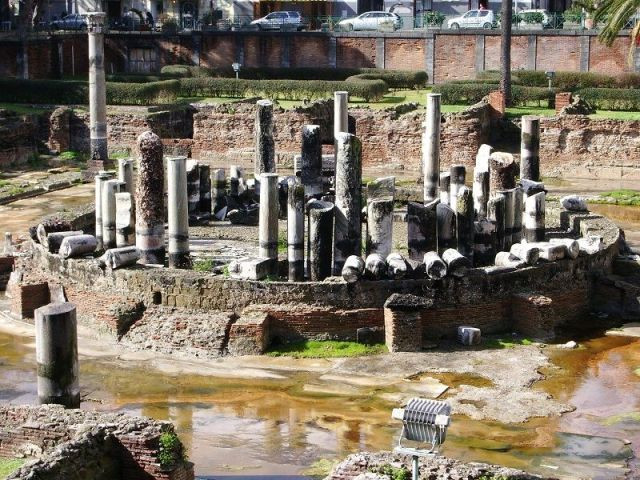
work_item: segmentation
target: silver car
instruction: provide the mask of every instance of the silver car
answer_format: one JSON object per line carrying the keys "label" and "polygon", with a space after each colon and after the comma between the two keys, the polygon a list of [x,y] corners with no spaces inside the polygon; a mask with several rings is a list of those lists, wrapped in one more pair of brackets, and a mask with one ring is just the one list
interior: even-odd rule
{"label": "silver car", "polygon": [[53,29],[68,30],[87,30],[87,25],[86,16],[79,14],[70,14],[59,20],[54,20],[50,23]]}
{"label": "silver car", "polygon": [[378,30],[381,23],[392,23],[394,30],[401,28],[402,22],[401,18],[395,13],[380,11],[373,11],[369,12],[366,12],[354,18],[350,18],[343,20],[338,23],[338,26],[347,31],[368,30]]}
{"label": "silver car", "polygon": [[302,18],[299,12],[295,11],[283,11],[279,12],[273,12],[259,19],[252,21],[251,25],[255,26],[260,30],[274,30],[289,29],[302,30],[305,26]]}

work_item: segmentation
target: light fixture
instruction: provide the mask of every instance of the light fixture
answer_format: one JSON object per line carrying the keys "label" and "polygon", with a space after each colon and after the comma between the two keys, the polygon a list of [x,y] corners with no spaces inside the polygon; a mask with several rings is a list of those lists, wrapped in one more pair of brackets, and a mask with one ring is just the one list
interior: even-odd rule
{"label": "light fixture", "polygon": [[545,71],[545,74],[548,80],[548,87],[550,91],[552,88],[552,81],[555,76],[555,71]]}
{"label": "light fixture", "polygon": [[236,75],[236,79],[240,78],[239,77],[239,72],[241,68],[241,64],[237,62],[233,62],[235,63],[232,63],[232,67]]}
{"label": "light fixture", "polygon": [[[396,448],[393,452],[412,456],[413,469],[412,476],[413,480],[417,480],[419,473],[419,457],[430,456],[434,455],[440,445],[445,441],[447,429],[450,423],[451,409],[450,405],[441,401],[417,398],[411,398],[405,408],[394,408],[392,412],[392,418],[403,422],[402,431]],[[402,446],[402,438],[412,441],[430,444],[430,449],[422,449]]]}

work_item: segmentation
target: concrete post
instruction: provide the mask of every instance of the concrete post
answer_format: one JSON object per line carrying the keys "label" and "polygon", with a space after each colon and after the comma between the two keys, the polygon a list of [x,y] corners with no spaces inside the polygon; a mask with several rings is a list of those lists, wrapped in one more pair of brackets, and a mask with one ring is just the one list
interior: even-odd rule
{"label": "concrete post", "polygon": [[458,246],[458,251],[470,260],[473,265],[474,258],[474,208],[472,195],[472,191],[468,187],[464,186],[457,191],[456,218],[456,222]]}
{"label": "concrete post", "polygon": [[302,184],[308,197],[323,193],[322,176],[322,143],[320,125],[304,125],[302,132],[301,169],[300,173]]}
{"label": "concrete post", "polygon": [[104,64],[104,22],[106,15],[102,12],[89,12],[87,16],[89,63],[89,98],[90,120],[90,159],[89,170],[103,170],[111,166],[108,157],[106,111],[106,88]]}
{"label": "concrete post", "polygon": [[116,247],[123,247],[130,246],[135,244],[135,221],[134,202],[132,194],[128,192],[115,193],[116,215]]}
{"label": "concrete post", "polygon": [[[188,207],[186,157],[167,157],[168,202],[168,242],[169,268],[180,268],[185,269],[190,267],[191,263],[189,245],[189,216]],[[197,166],[194,170],[198,173]]]}
{"label": "concrete post", "polygon": [[440,170],[439,152],[440,150],[441,98],[441,94],[427,94],[427,101],[426,124],[423,158],[424,192],[424,204],[429,203],[438,198],[438,186]]}
{"label": "concrete post", "polygon": [[141,134],[138,138],[138,148],[140,155],[139,159],[135,198],[136,204],[136,245],[141,254],[140,263],[145,264],[164,264],[165,257],[164,236],[164,193],[161,187],[164,183],[163,148],[160,138],[152,132],[148,131]]}
{"label": "concrete post", "polygon": [[344,91],[334,92],[334,137],[335,139],[340,132],[348,133],[348,92]]}
{"label": "concrete post", "polygon": [[410,260],[421,262],[428,251],[437,251],[438,243],[437,207],[441,201],[435,200],[425,205],[414,202],[409,202],[407,206],[408,251]]}
{"label": "concrete post", "polygon": [[225,173],[224,169],[217,169],[212,172],[211,180],[212,186],[213,212],[215,214],[225,206],[226,186],[226,180]]}
{"label": "concrete post", "polygon": [[477,219],[482,219],[487,217],[487,203],[489,196],[489,171],[482,171],[475,167],[474,172],[473,193],[474,209]]}
{"label": "concrete post", "polygon": [[441,172],[439,176],[439,195],[440,203],[447,204],[445,205],[450,205],[450,195],[451,177],[450,172]]}
{"label": "concrete post", "polygon": [[318,200],[312,200],[307,203],[307,207],[309,214],[309,227],[308,231],[309,245],[308,249],[309,277],[312,281],[321,281],[331,275],[333,242],[332,238],[334,218],[334,204],[329,202]]}
{"label": "concrete post", "polygon": [[210,168],[208,165],[198,164],[199,176],[199,212],[206,215],[210,215],[212,211],[212,203],[211,180]]}
{"label": "concrete post", "polygon": [[361,143],[357,137],[349,133],[339,132],[336,137],[336,148],[335,200],[334,254],[333,259],[333,275],[340,275],[345,259],[351,255],[361,255],[361,211],[362,205],[361,178],[362,174],[361,161]]}
{"label": "concrete post", "polygon": [[487,217],[495,226],[495,245],[494,250],[496,253],[504,249],[505,225],[505,216],[506,200],[504,196],[505,195],[497,194],[489,199],[487,207]]}
{"label": "concrete post", "polygon": [[540,118],[535,116],[526,115],[522,117],[521,130],[521,151],[520,178],[535,181],[540,181],[539,151],[540,137]]}
{"label": "concrete post", "polygon": [[102,229],[103,244],[104,250],[117,247],[116,230],[116,202],[115,195],[121,192],[121,190],[124,186],[124,184],[118,180],[112,179],[114,180],[107,180],[102,187],[102,215],[103,231]]}
{"label": "concrete post", "polygon": [[304,185],[297,181],[290,180],[288,187],[287,218],[288,269],[288,278],[290,282],[298,282],[304,280],[304,211],[305,189]]}
{"label": "concrete post", "polygon": [[524,225],[524,237],[527,242],[539,242],[544,241],[545,233],[545,199],[546,195],[544,192],[540,192],[528,197],[525,202]]}
{"label": "concrete post", "polygon": [[502,152],[493,152],[489,158],[490,184],[490,196],[493,196],[497,192],[503,190],[508,190],[516,187],[515,183],[516,165],[511,154]]}
{"label": "concrete post", "polygon": [[439,203],[436,208],[437,221],[438,251],[441,255],[445,250],[453,248],[453,249],[457,248],[456,227],[456,217],[455,212],[452,208],[445,204]]}
{"label": "concrete post", "polygon": [[133,160],[127,158],[123,158],[118,160],[118,179],[125,184],[123,191],[129,193],[133,195],[134,191],[133,176]]}
{"label": "concrete post", "polygon": [[277,272],[278,250],[278,221],[279,213],[278,190],[278,175],[274,173],[262,173],[260,176],[260,184],[259,231],[259,250],[258,257],[270,259],[270,274],[274,274]]}
{"label": "concrete post", "polygon": [[449,205],[454,209],[456,208],[458,191],[465,185],[466,171],[464,165],[452,165],[450,168],[450,184]]}
{"label": "concrete post", "polygon": [[104,183],[112,177],[107,172],[101,171],[95,177],[95,235],[97,243],[97,247],[99,250],[103,248],[103,233],[102,204],[102,191]]}
{"label": "concrete post", "polygon": [[64,303],[51,303],[35,310],[36,334],[37,384],[38,399],[41,404],[60,404],[68,408],[80,408],[80,395],[78,375],[77,329],[76,316],[76,308],[72,303]]}
{"label": "concrete post", "polygon": [[186,175],[187,186],[188,210],[188,216],[195,216],[199,213],[200,203],[200,176],[199,165],[195,160],[190,159],[185,161]]}
{"label": "concrete post", "polygon": [[273,103],[269,100],[260,100],[256,102],[255,134],[255,165],[254,176],[258,182],[262,173],[273,173],[276,171],[275,158],[275,146],[273,136]]}

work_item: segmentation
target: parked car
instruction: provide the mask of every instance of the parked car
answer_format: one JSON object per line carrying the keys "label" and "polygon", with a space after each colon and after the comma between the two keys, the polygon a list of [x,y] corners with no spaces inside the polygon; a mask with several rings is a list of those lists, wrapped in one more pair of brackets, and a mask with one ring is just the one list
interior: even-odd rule
{"label": "parked car", "polygon": [[370,12],[366,12],[354,18],[349,18],[341,21],[337,24],[341,29],[349,31],[366,30],[377,30],[381,23],[392,23],[395,31],[402,26],[402,20],[398,14],[390,12],[378,11],[372,11]]}
{"label": "parked car", "polygon": [[79,14],[70,14],[61,19],[55,20],[51,22],[52,29],[69,30],[87,30],[87,25],[86,16]]}
{"label": "parked car", "polygon": [[273,12],[259,19],[252,21],[251,24],[261,30],[274,30],[289,29],[302,30],[306,26],[299,12],[293,11],[282,11],[278,12]]}
{"label": "parked car", "polygon": [[447,27],[451,29],[468,28],[477,28],[492,29],[494,22],[494,13],[490,10],[483,9],[481,10],[471,10],[460,16],[448,20]]}

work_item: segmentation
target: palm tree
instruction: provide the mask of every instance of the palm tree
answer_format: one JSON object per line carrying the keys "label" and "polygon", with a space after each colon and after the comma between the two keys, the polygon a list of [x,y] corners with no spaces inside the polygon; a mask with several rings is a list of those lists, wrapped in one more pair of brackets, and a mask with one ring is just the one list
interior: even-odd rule
{"label": "palm tree", "polygon": [[500,89],[503,93],[505,98],[505,106],[511,106],[511,46],[512,12],[512,0],[502,0],[501,15],[501,55],[500,59],[501,65],[501,72]]}
{"label": "palm tree", "polygon": [[[619,33],[627,24],[633,15],[639,11],[640,7],[640,0],[606,0],[596,8],[594,16],[595,22],[604,21],[605,25],[599,36],[601,42],[608,46],[612,45]],[[631,45],[629,54],[632,59],[634,49],[640,40],[640,21],[632,29],[630,34],[631,40]]]}

